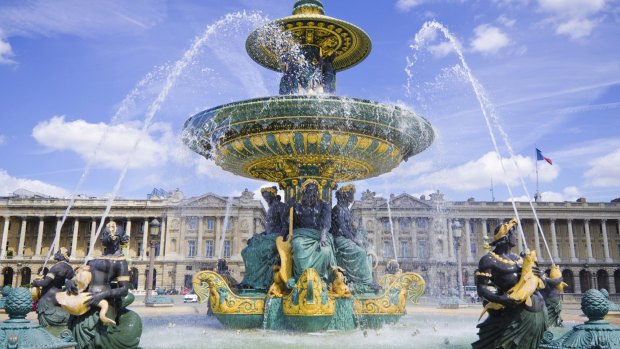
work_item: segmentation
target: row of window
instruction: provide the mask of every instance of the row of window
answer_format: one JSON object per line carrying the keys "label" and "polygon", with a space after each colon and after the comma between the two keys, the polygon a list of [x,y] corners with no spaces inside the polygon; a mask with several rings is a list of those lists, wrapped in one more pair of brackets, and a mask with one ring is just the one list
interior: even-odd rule
{"label": "row of window", "polygon": [[[195,257],[197,254],[197,240],[188,240],[188,244],[187,255],[189,257]],[[214,257],[214,240],[205,240],[205,257]],[[223,253],[223,258],[230,258],[231,256],[232,245],[231,240],[224,240]]]}
{"label": "row of window", "polygon": [[[418,258],[422,259],[426,258],[430,258],[429,247],[426,240],[417,240],[418,254]],[[394,247],[391,240],[383,240],[383,259],[389,259],[394,258]],[[400,242],[400,250],[399,257],[404,258],[412,257],[410,254],[410,242],[405,240]],[[472,255],[477,255],[477,246],[475,242],[472,242],[470,247]]]}
{"label": "row of window", "polygon": [[[197,230],[198,228],[199,221],[200,217],[195,216],[191,216],[186,218],[187,225],[189,230]],[[215,218],[211,217],[207,217],[207,230],[214,230],[215,228]],[[232,219],[226,219],[226,228],[227,230],[232,228]]]}

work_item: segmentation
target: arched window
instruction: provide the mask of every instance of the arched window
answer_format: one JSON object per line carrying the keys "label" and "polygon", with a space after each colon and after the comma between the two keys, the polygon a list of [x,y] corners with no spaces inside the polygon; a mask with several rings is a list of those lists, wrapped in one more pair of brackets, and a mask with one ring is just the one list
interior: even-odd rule
{"label": "arched window", "polygon": [[21,279],[20,286],[23,285],[29,285],[31,281],[31,270],[29,267],[25,267],[21,269]]}
{"label": "arched window", "polygon": [[597,273],[597,287],[599,290],[602,289],[609,291],[609,279],[607,271],[603,269],[600,269]]}
{"label": "arched window", "polygon": [[590,289],[592,288],[591,276],[591,272],[584,269],[580,271],[579,275],[581,290],[582,293],[584,293]]}
{"label": "arched window", "polygon": [[2,270],[3,277],[3,285],[1,286],[12,286],[14,272],[12,268],[11,267],[7,267]]}
{"label": "arched window", "polygon": [[575,292],[574,283],[574,275],[571,269],[565,269],[562,273],[563,281],[568,285],[564,290],[565,293],[573,293]]}
{"label": "arched window", "polygon": [[133,290],[137,289],[138,285],[138,281],[139,273],[138,269],[134,267],[132,267],[129,272],[130,278],[129,288]]}
{"label": "arched window", "polygon": [[615,293],[620,293],[620,269],[619,269],[615,271],[614,274]]}

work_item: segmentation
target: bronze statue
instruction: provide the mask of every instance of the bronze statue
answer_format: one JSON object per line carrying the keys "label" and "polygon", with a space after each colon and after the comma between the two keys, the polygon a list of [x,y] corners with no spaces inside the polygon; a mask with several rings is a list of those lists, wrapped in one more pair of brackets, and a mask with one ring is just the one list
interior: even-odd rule
{"label": "bronze statue", "polygon": [[55,253],[54,258],[57,262],[42,279],[36,280],[31,283],[38,297],[37,312],[39,323],[42,327],[51,326],[66,326],[69,319],[69,313],[62,309],[56,298],[56,294],[63,289],[66,280],[74,277],[74,271],[69,262],[69,253],[67,249],[62,247]]}
{"label": "bronze statue", "polygon": [[354,230],[349,206],[353,203],[355,191],[354,185],[348,185],[339,189],[336,193],[337,204],[332,209],[331,216],[332,222],[330,232],[333,236],[334,242],[336,259],[338,266],[342,267],[348,285],[354,293],[380,290],[382,288],[372,279],[372,267],[367,255],[367,251],[363,246],[363,242],[359,240]]}
{"label": "bronze statue", "polygon": [[278,236],[285,236],[287,230],[282,220],[285,204],[280,201],[277,192],[277,188],[274,186],[260,189],[262,196],[268,204],[269,208],[267,212],[266,226],[265,231],[259,234],[255,234],[252,238],[248,240],[248,246],[241,251],[241,253],[245,266],[245,272],[243,280],[238,286],[241,288],[252,288],[258,290],[267,290],[274,280],[273,269],[273,265],[279,265],[279,258],[275,241]]}
{"label": "bronze statue", "polygon": [[290,207],[293,207],[293,233],[292,244],[293,266],[293,276],[296,280],[306,268],[315,268],[324,280],[330,280],[333,267],[337,265],[335,260],[332,235],[328,233],[331,226],[331,210],[328,203],[319,198],[319,183],[313,179],[308,179],[302,185],[301,203],[289,202],[283,218],[286,227],[289,221],[287,213]]}
{"label": "bronze statue", "polygon": [[[122,235],[117,235],[118,231],[115,222],[109,222],[106,227],[101,239],[104,249],[104,255],[95,259],[88,261],[86,266],[79,269],[75,279],[66,281],[67,291],[66,304],[71,305],[71,297],[80,297],[84,292],[87,296],[82,305],[88,307],[86,311],[82,308],[76,306],[73,310],[68,310],[71,314],[68,325],[80,349],[86,348],[91,349],[105,348],[116,349],[138,348],[142,329],[141,319],[136,313],[125,308],[135,300],[133,294],[129,293],[129,279],[128,263],[121,251],[120,246],[124,239]],[[111,322],[104,320],[108,318]],[[64,303],[59,299],[60,304]]]}
{"label": "bronze statue", "polygon": [[563,280],[563,278],[558,266],[553,264],[549,273],[549,276],[543,274],[543,280],[546,286],[540,291],[544,299],[547,310],[548,319],[547,323],[548,327],[562,327],[561,309],[562,310],[561,294],[567,285]]}
{"label": "bronze statue", "polygon": [[488,316],[483,322],[478,324],[479,332],[479,340],[471,344],[474,349],[536,349],[541,338],[547,327],[547,320],[544,301],[537,289],[545,287],[538,276],[539,272],[536,262],[535,251],[525,254],[525,259],[511,252],[512,247],[516,246],[517,242],[515,229],[517,221],[513,219],[497,226],[494,233],[494,241],[489,244],[495,248],[480,259],[478,269],[475,274],[478,294],[483,300]]}

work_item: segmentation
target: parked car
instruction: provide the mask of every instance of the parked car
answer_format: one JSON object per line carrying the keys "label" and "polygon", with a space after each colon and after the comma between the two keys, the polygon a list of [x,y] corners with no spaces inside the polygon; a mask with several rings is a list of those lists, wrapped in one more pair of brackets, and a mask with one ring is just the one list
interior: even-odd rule
{"label": "parked car", "polygon": [[186,294],[184,297],[184,303],[194,303],[198,302],[198,296],[194,293],[189,293],[191,294]]}

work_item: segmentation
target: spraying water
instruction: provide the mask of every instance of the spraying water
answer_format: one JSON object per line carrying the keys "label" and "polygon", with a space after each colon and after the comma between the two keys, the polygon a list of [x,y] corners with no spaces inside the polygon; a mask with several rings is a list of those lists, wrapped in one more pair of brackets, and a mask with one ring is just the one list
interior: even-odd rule
{"label": "spraying water", "polygon": [[392,240],[392,245],[394,254],[394,258],[397,262],[398,259],[397,254],[396,240],[394,232],[393,222],[392,217],[391,206],[390,201],[391,203],[391,194],[387,201],[388,215],[388,217],[390,229]]}
{"label": "spraying water", "polygon": [[230,217],[230,210],[232,206],[233,196],[229,196],[227,200],[226,207],[225,215],[220,240],[220,244],[218,254],[218,259],[222,259],[223,256],[224,244],[226,236],[226,231],[227,233]]}
{"label": "spraying water", "polygon": [[[435,21],[425,22],[422,28],[415,36],[415,42],[411,47],[414,51],[413,57],[407,59],[407,65],[405,70],[408,76],[408,80],[406,86],[407,93],[411,94],[412,68],[417,60],[417,53],[420,49],[428,40],[430,31],[439,31],[450,43],[457,54],[463,68],[470,83],[475,93],[486,123],[487,128],[504,174],[507,176],[507,172],[491,124],[491,119],[499,132],[510,155],[514,162],[522,186],[527,197],[549,256],[553,264],[553,258],[541,226],[540,222],[523,178],[520,173],[518,164],[513,150],[508,139],[508,137],[503,128],[500,124],[494,108],[482,86],[473,75],[455,38],[448,30],[445,26]],[[510,196],[512,205],[516,218],[520,223],[520,218],[516,205],[512,189],[506,180],[505,182],[506,186]],[[526,240],[521,223],[518,226],[524,248],[528,249]]]}
{"label": "spraying water", "polygon": [[159,110],[166,99],[178,78],[201,50],[211,37],[219,31],[228,27],[234,22],[245,20],[254,23],[260,23],[264,21],[263,17],[255,13],[249,15],[244,12],[238,12],[227,15],[213,24],[207,27],[203,35],[195,39],[192,45],[184,54],[172,67],[168,75],[164,86],[153,103],[148,108],[142,127],[141,131],[126,159],[123,167],[111,194],[108,199],[105,210],[101,218],[95,237],[90,243],[90,247],[89,252],[85,259],[86,262],[90,260],[94,246],[100,234],[115,197],[117,196],[134,154],[143,137],[146,135],[155,115]]}

